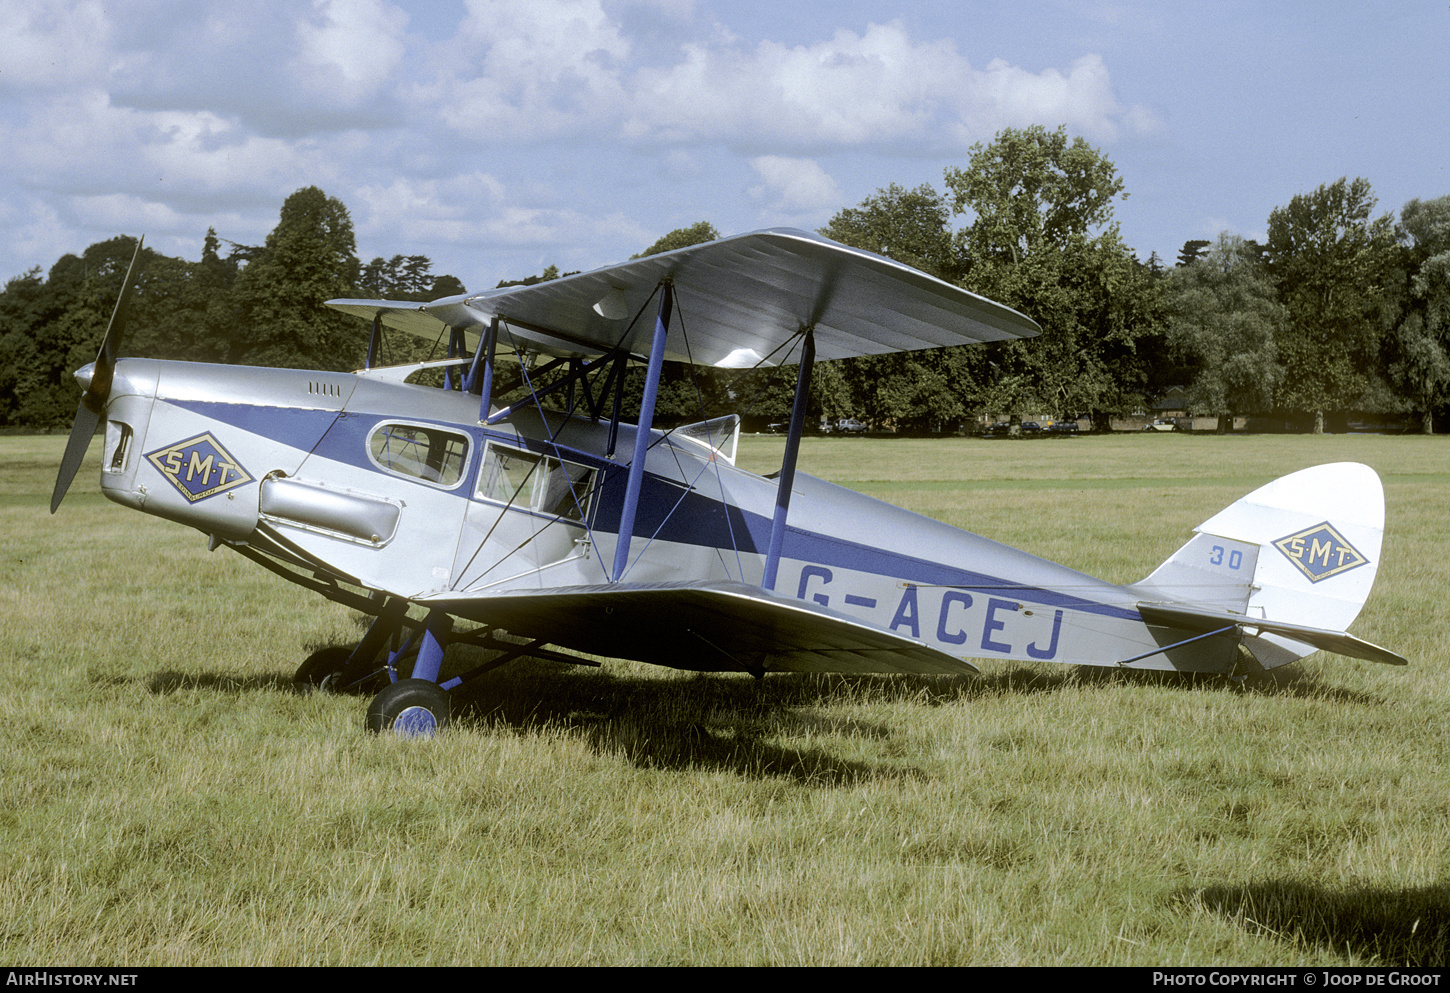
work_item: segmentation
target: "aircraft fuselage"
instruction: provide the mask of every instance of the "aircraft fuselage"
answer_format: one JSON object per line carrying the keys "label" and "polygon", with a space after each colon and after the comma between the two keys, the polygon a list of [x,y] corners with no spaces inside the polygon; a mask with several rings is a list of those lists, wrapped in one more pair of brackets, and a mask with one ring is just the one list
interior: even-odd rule
{"label": "aircraft fuselage", "polygon": [[[611,576],[634,428],[622,423],[610,454],[610,422],[529,407],[491,425],[482,424],[475,395],[407,384],[378,372],[357,374],[248,368],[128,358],[117,362],[102,473],[102,492],[118,503],[197,528],[219,540],[305,564],[367,589],[421,603],[446,598],[454,610],[488,622],[490,594],[610,584],[715,581],[761,584],[777,483],[732,465],[716,446],[660,430],[653,431],[628,565],[623,576]],[[1166,642],[1134,610],[1139,594],[801,473],[797,474],[775,592],[958,656],[1102,664],[1104,643],[1115,653],[1152,650]],[[1158,668],[1224,668],[1223,652],[1158,655]],[[679,658],[680,668],[715,668],[710,662]]]}

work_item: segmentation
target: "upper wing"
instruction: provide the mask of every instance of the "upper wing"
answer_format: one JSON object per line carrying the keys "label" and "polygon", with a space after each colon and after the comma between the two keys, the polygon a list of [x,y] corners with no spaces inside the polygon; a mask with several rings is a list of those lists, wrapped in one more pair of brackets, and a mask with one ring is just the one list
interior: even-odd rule
{"label": "upper wing", "polygon": [[742,583],[707,583],[621,584],[473,594],[463,597],[448,593],[418,599],[420,603],[556,645],[591,653],[697,671],[739,671],[966,674],[978,672],[974,666],[920,642],[867,625],[812,604]]}
{"label": "upper wing", "polygon": [[794,229],[771,229],[727,238],[529,286],[509,287],[421,304],[360,300],[333,300],[328,305],[371,321],[378,314],[387,326],[435,339],[445,326],[464,330],[472,346],[494,316],[504,321],[515,346],[556,355],[590,355],[620,347],[637,354],[647,353],[653,329],[652,313],[638,321],[662,281],[673,283],[680,317],[670,322],[666,358],[728,368],[785,362],[782,346],[803,328],[813,327],[818,361],[1034,336],[1038,325],[1016,311],[889,259]]}

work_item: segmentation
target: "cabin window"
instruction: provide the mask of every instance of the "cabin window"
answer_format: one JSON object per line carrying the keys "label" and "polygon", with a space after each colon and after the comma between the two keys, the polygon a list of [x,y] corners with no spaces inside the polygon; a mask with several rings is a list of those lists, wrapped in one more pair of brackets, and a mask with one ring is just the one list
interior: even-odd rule
{"label": "cabin window", "polygon": [[468,438],[464,435],[432,426],[390,423],[379,426],[369,438],[368,450],[371,460],[380,468],[389,473],[449,488],[459,485],[467,459]]}
{"label": "cabin window", "polygon": [[478,497],[564,520],[581,521],[586,518],[596,470],[584,465],[526,451],[490,443],[479,478]]}

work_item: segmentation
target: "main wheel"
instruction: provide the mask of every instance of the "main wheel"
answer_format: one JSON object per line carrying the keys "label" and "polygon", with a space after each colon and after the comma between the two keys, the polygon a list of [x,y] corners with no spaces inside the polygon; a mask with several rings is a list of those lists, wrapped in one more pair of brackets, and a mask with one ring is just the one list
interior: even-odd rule
{"label": "main wheel", "polygon": [[322,688],[328,677],[341,673],[353,650],[345,646],[330,646],[315,651],[301,664],[294,676],[294,682],[300,686],[315,689]]}
{"label": "main wheel", "polygon": [[391,684],[374,697],[367,710],[366,725],[368,730],[374,733],[390,732],[401,737],[429,737],[446,726],[449,719],[449,702],[447,693],[436,684],[427,680],[409,678]]}

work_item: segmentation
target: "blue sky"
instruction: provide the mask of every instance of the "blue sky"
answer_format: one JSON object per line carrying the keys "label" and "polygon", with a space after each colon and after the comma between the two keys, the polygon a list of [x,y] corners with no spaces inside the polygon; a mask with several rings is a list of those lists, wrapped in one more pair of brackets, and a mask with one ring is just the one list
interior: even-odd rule
{"label": "blue sky", "polygon": [[1153,250],[1170,263],[1185,240],[1229,231],[1262,240],[1271,209],[1342,176],[1369,178],[1384,213],[1450,192],[1450,3],[1170,2],[766,2],[762,0],[155,0],[4,0],[0,15],[0,279],[119,233],[144,234],[158,251],[195,260],[208,226],[235,243],[260,244],[291,191],[316,184],[349,206],[362,255],[424,254],[477,290],[545,268],[587,269],[628,257],[671,229],[707,219],[725,234],[784,224],[812,229],[887,184],[943,186],[944,169],[967,164],[970,146],[1007,127],[1067,125],[1116,163],[1130,197],[1115,210],[1124,240],[1145,260]]}

